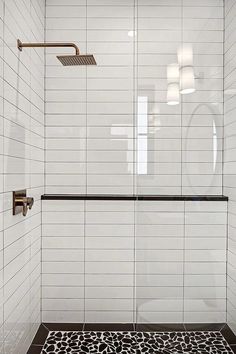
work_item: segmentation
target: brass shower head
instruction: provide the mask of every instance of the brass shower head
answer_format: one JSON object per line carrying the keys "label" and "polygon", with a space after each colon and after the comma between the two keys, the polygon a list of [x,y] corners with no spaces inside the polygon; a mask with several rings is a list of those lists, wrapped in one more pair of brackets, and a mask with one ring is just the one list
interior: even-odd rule
{"label": "brass shower head", "polygon": [[73,43],[22,43],[18,38],[17,42],[17,46],[20,51],[22,51],[22,48],[25,47],[31,48],[36,47],[73,47],[75,50],[75,55],[71,55],[57,56],[58,60],[65,66],[82,65],[97,65],[96,61],[93,55],[89,54],[83,55],[81,55],[78,47]]}
{"label": "brass shower head", "polygon": [[82,65],[96,65],[96,62],[94,56],[92,55],[86,54],[88,55],[82,55],[78,54],[80,55],[71,55],[61,56],[57,56],[58,60],[65,66]]}

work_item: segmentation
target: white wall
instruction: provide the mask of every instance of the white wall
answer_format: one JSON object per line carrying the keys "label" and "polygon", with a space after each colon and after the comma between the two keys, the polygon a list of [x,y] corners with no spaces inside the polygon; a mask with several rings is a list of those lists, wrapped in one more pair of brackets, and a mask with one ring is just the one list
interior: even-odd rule
{"label": "white wall", "polygon": [[236,225],[235,221],[236,217],[236,182],[235,184],[236,166],[235,152],[236,146],[236,120],[235,116],[236,110],[235,97],[236,69],[236,58],[235,51],[236,45],[235,40],[236,18],[235,20],[236,10],[236,0],[226,0],[225,3],[225,81],[225,130],[225,151],[224,158],[225,162],[224,167],[224,193],[229,196],[229,215],[228,220],[229,226],[228,231],[229,237],[228,248],[229,248],[228,257],[228,322],[235,333],[236,331]]}
{"label": "white wall", "polygon": [[[179,1],[111,0],[104,1],[94,0],[46,0],[46,40],[51,41],[74,41],[83,52],[93,53],[98,63],[98,67],[63,67],[55,57],[56,53],[72,53],[71,49],[47,50],[46,67],[46,193],[89,193],[131,194],[137,192],[143,194],[222,194],[223,55],[223,0],[210,0],[198,2],[190,0]],[[166,105],[166,92],[167,84],[166,73],[167,65],[177,61],[177,50],[182,42],[192,43],[194,52],[194,62],[197,90],[194,94],[183,96],[180,106],[171,107]],[[137,127],[138,105],[139,97],[144,97],[148,102],[148,127]],[[136,36],[128,37],[129,31],[136,31]],[[141,168],[145,171],[143,175],[137,174]],[[147,139],[147,150],[142,143]]]}
{"label": "white wall", "polygon": [[217,201],[188,202],[180,201],[137,201],[52,201],[44,200],[43,205],[43,244],[42,259],[43,263],[42,286],[42,321],[47,322],[100,322],[113,323],[117,322],[132,323],[210,323],[226,321],[226,266],[227,202]]}
{"label": "white wall", "polygon": [[[16,46],[17,37],[26,42],[34,41],[38,42],[44,40],[44,1],[36,0],[9,0],[5,1],[0,0],[0,75],[1,79],[0,92],[0,163],[1,167],[0,186],[0,227],[1,231],[0,238],[0,295],[1,309],[0,318],[1,340],[0,352],[8,353],[25,354],[41,321],[40,312],[40,295],[41,269],[40,262],[41,232],[41,204],[40,197],[44,192],[44,60],[44,50],[26,49],[20,53]],[[29,196],[35,197],[35,205],[26,217],[12,215],[12,191],[26,188]]]}

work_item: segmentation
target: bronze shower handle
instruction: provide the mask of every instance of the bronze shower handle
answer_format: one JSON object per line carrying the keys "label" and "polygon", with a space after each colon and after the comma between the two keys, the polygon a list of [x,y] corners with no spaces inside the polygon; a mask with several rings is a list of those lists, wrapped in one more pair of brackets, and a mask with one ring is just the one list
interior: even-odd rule
{"label": "bronze shower handle", "polygon": [[30,197],[24,197],[22,201],[23,209],[23,216],[26,216],[27,214],[28,208],[31,209],[32,209],[32,207],[34,203],[34,198]]}
{"label": "bronze shower handle", "polygon": [[22,212],[23,216],[26,216],[27,214],[28,205],[27,202],[27,198],[22,198],[22,202],[21,200],[23,209]]}
{"label": "bronze shower handle", "polygon": [[13,192],[13,215],[15,215],[21,212],[22,212],[23,216],[26,216],[27,214],[28,209],[31,209],[34,203],[34,198],[26,196],[26,190],[22,190],[22,191]]}
{"label": "bronze shower handle", "polygon": [[30,197],[27,197],[27,204],[29,208],[30,209],[31,209],[34,203],[34,198]]}
{"label": "bronze shower handle", "polygon": [[34,198],[30,197],[24,197],[20,198],[16,198],[16,202],[18,206],[21,205],[23,209],[22,212],[23,216],[26,216],[27,214],[28,208],[31,209],[33,205],[34,201]]}

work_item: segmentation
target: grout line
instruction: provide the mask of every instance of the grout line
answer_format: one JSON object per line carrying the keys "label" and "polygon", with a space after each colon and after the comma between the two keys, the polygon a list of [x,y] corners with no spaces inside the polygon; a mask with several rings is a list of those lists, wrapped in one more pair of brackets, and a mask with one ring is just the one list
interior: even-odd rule
{"label": "grout line", "polygon": [[[85,146],[85,156],[86,176],[86,187],[85,185],[86,195],[88,192],[88,140],[88,70],[86,65],[86,87],[85,91],[86,109],[85,115],[86,117]],[[86,285],[87,287],[86,278],[86,240],[86,218],[87,202],[85,199],[83,203],[84,207],[84,252],[83,250],[84,256],[84,295],[83,293],[84,299],[83,304],[84,308],[83,315],[83,326],[82,330],[86,329],[85,328],[86,318]],[[87,54],[88,46],[88,0],[86,0],[86,10],[85,8],[86,14],[86,21],[85,25],[86,29],[86,52]]]}
{"label": "grout line", "polygon": [[[3,231],[2,236],[3,238],[3,242],[2,246],[3,250],[2,262],[3,268],[2,273],[3,271],[2,279],[3,283],[2,290],[3,299],[2,300],[2,315],[1,313],[2,320],[2,324],[3,344],[3,351],[5,351],[5,339],[7,335],[6,332],[7,332],[5,326],[5,295],[5,279],[6,277],[4,269],[5,261],[5,232],[6,234],[5,225],[5,218],[3,217],[2,225]],[[3,52],[3,59],[5,56],[5,47],[4,43],[5,33],[5,21],[6,3],[5,5],[6,0],[4,0],[3,3],[3,32],[2,36]],[[2,126],[3,132],[3,140],[2,145],[3,143],[2,149],[3,155],[4,157],[6,152],[5,150],[5,146],[4,142],[5,138],[5,103],[3,98],[3,128]],[[4,83],[5,77],[5,67],[3,64],[3,97],[5,97],[5,87]],[[4,176],[1,176],[2,180],[3,190],[3,200],[4,202],[5,181],[5,180]],[[5,169],[5,159],[3,159],[3,172]]]}
{"label": "grout line", "polygon": [[[44,184],[43,189],[45,193],[46,189],[46,170],[47,172],[46,165],[46,140],[45,142],[46,136],[46,117],[45,113],[46,107],[46,49],[45,47],[43,52],[44,58],[44,82],[43,80],[44,88],[44,131],[43,144],[44,154],[43,159],[44,157],[43,166],[43,175]],[[44,203],[42,199],[41,201],[41,239],[40,250],[41,276],[41,280],[40,301],[40,313],[41,323],[43,320],[42,316],[43,314],[43,211]],[[44,42],[46,42],[46,10],[47,12],[46,5],[46,0],[43,1],[45,1],[44,6],[44,32],[43,34]],[[43,323],[43,326],[47,329],[45,325]]]}
{"label": "grout line", "polygon": [[[133,0],[133,33],[133,69],[132,74],[133,72],[133,146],[132,144],[133,152],[133,169],[132,173],[133,173],[132,179],[133,183],[133,194],[137,193],[138,185],[138,179],[136,174],[137,164],[137,154],[136,147],[137,141],[136,137],[137,133],[137,107],[136,109],[137,104],[138,86],[138,77],[137,73],[138,67],[138,53],[137,49],[138,43],[138,25],[137,21],[138,5],[138,0]],[[132,311],[133,309],[133,329],[135,328],[135,324],[137,321],[138,313],[137,315],[136,295],[137,291],[136,282],[137,281],[136,276],[136,202],[132,200],[133,210],[133,225],[134,229],[133,242],[133,290],[132,288],[133,294],[133,299],[132,297],[133,306]]]}
{"label": "grout line", "polygon": [[42,323],[42,326],[47,330],[48,330],[49,333],[50,331],[50,329],[44,324],[46,323]]}
{"label": "grout line", "polygon": [[[185,148],[183,151],[183,96],[179,91],[180,98],[180,111],[181,129],[181,134],[180,138],[181,148],[181,155],[180,159],[181,171],[181,196],[183,193],[183,161],[186,159],[183,159],[183,154],[185,155],[184,150],[185,152]],[[183,46],[184,24],[184,5],[183,0],[181,0],[181,46]],[[180,80],[179,86],[181,85],[181,75],[179,82]],[[187,158],[185,163],[186,165],[187,167]],[[179,87],[179,89],[180,91],[181,87]],[[185,208],[185,205],[184,206]]]}
{"label": "grout line", "polygon": [[[38,348],[42,348],[43,350],[44,344],[43,345],[37,344],[31,344],[30,348],[29,349],[36,347]],[[45,340],[45,344],[46,342],[48,340]]]}

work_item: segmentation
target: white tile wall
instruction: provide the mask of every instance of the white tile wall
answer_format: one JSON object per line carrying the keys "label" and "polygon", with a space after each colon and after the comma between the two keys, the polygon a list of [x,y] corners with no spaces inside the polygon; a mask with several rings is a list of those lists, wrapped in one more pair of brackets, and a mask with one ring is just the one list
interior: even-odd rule
{"label": "white tile wall", "polygon": [[[6,354],[25,354],[35,334],[41,319],[40,311],[41,261],[40,251],[41,247],[41,204],[40,197],[44,190],[44,54],[42,50],[29,49],[19,52],[16,46],[17,37],[24,41],[44,41],[44,25],[45,3],[38,0],[6,1],[0,0],[0,120],[0,163],[1,167],[0,174],[0,315],[0,352]],[[25,218],[21,215],[12,216],[12,190],[26,189],[29,196],[33,196],[35,200],[35,205]]]}
{"label": "white tile wall", "polygon": [[235,168],[235,154],[236,140],[235,131],[236,125],[235,114],[236,110],[235,101],[235,67],[236,59],[235,52],[236,45],[235,42],[235,32],[236,22],[235,18],[236,12],[236,2],[232,0],[226,0],[225,3],[225,78],[224,76],[225,93],[224,97],[225,101],[225,124],[224,133],[225,139],[224,150],[224,191],[229,197],[229,209],[228,222],[229,226],[228,231],[229,235],[228,252],[228,275],[227,290],[228,294],[227,313],[227,321],[236,334],[236,300],[235,296],[236,292],[236,250],[235,246],[236,242],[236,223],[235,225],[236,207],[235,180],[236,169]]}
{"label": "white tile wall", "polygon": [[42,270],[43,274],[42,281],[42,321],[47,322],[84,322],[84,263],[85,259],[84,242],[84,202],[73,201],[69,202],[67,201],[53,202],[49,201],[43,204],[43,232],[42,245],[43,249],[42,258]]}
{"label": "white tile wall", "polygon": [[201,322],[201,318],[205,318],[205,322],[212,323],[226,323],[226,272],[227,228],[227,202],[185,202],[185,245],[184,258],[185,262],[184,269],[184,322]]}
{"label": "white tile wall", "polygon": [[174,202],[156,201],[59,201],[43,201],[43,283],[42,300],[43,322],[134,322],[145,323],[226,322],[226,258],[227,224],[227,202],[190,202],[178,201]]}
{"label": "white tile wall", "polygon": [[133,303],[134,291],[134,201],[120,201],[102,202],[90,201],[85,204],[86,211],[85,222],[85,322],[100,322],[100,318],[104,322],[121,322],[125,323],[134,321],[134,307]]}
{"label": "white tile wall", "polygon": [[[182,8],[180,1],[167,4],[160,0],[147,2],[139,0],[129,0],[125,2],[91,0],[76,2],[46,0],[46,40],[51,41],[67,40],[76,42],[83,52],[90,52],[94,54],[98,63],[98,67],[62,67],[55,57],[56,50],[47,50],[46,73],[46,193],[100,193],[131,194],[135,192],[146,194],[222,194],[223,78],[223,1],[216,1],[212,7],[212,0],[204,1],[204,12],[199,4],[195,4],[190,0],[185,1]],[[166,104],[166,67],[177,60],[177,50],[182,42],[192,43],[194,52],[194,62],[197,91],[191,95],[183,96],[180,106],[171,107]],[[142,116],[138,103],[142,99],[148,100],[147,109]],[[145,118],[143,123],[138,127],[138,115]],[[137,34],[130,38],[129,33]]]}
{"label": "white tile wall", "polygon": [[136,229],[136,295],[137,301],[136,305],[137,311],[137,322],[145,323],[163,323],[167,322],[174,323],[183,323],[183,302],[184,290],[183,286],[184,268],[184,202],[180,201],[172,202],[151,202],[139,201],[137,207],[136,220],[137,224]]}
{"label": "white tile wall", "polygon": [[3,1],[0,1],[0,167],[0,202],[1,206],[0,223],[0,277],[0,352],[3,352],[4,346],[4,339],[3,324],[4,320],[3,315],[3,307],[4,303],[3,298],[3,270],[4,266],[3,249],[4,245],[3,240],[3,226],[4,228],[3,219],[3,190],[4,192],[3,183],[3,62],[4,64],[3,57],[3,28],[4,6]]}

